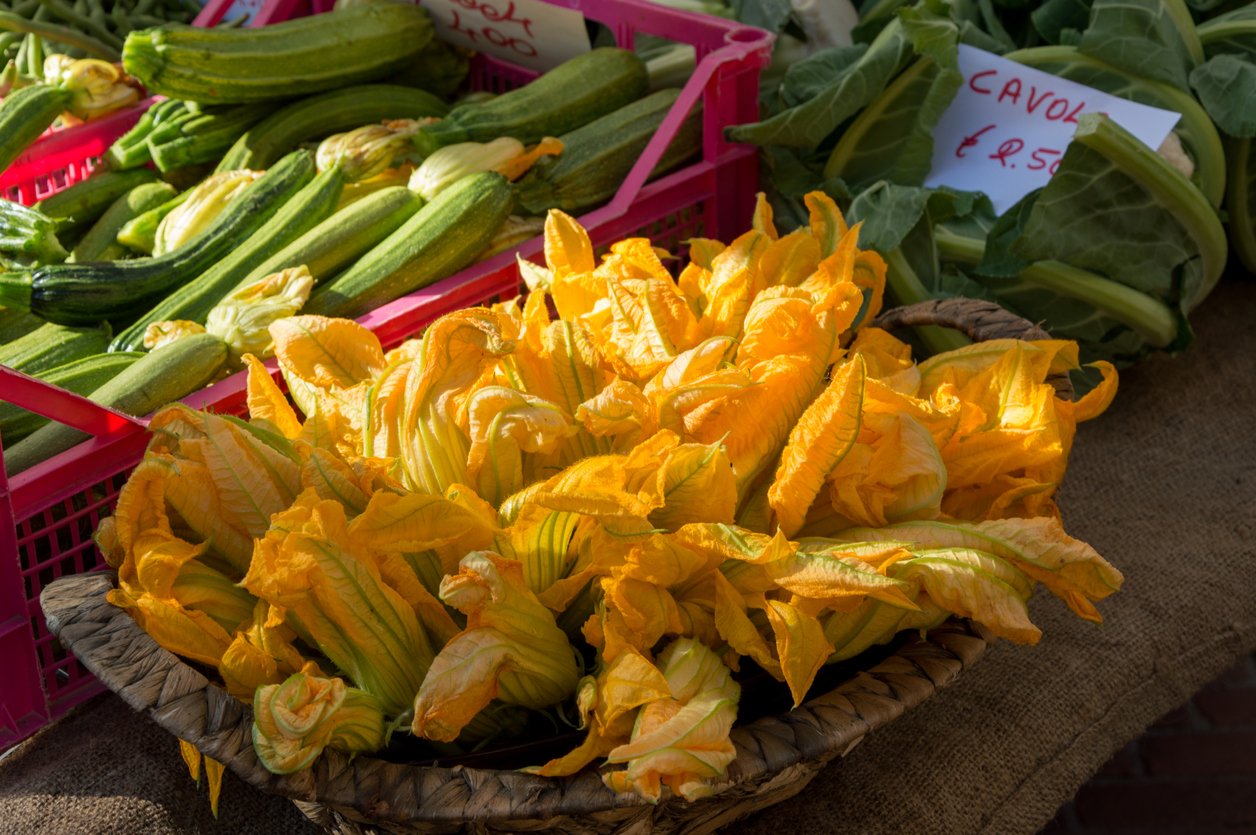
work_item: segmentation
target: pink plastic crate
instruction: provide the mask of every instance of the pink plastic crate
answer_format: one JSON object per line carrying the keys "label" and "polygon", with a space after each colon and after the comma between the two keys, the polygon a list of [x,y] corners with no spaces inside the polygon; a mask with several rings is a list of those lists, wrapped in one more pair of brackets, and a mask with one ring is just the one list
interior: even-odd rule
{"label": "pink plastic crate", "polygon": [[[30,205],[62,190],[87,177],[96,166],[105,150],[135,124],[155,99],[151,98],[92,122],[50,131],[34,143],[7,168],[0,173],[0,198]],[[212,26],[222,21],[234,0],[210,0],[192,23],[198,26]],[[265,20],[260,13],[250,18],[250,25],[260,25]]]}
{"label": "pink plastic crate", "polygon": [[[142,455],[147,441],[146,422],[105,410],[81,398],[0,366],[0,397],[92,434],[94,438],[8,481],[0,471],[0,670],[0,750],[14,743],[100,690],[100,686],[60,647],[45,628],[38,602],[41,589],[55,578],[101,567],[101,560],[89,537],[101,517],[110,514],[121,486]],[[635,34],[645,33],[694,45],[699,65],[670,114],[610,204],[579,217],[597,247],[631,235],[642,235],[679,254],[688,238],[698,236],[730,239],[747,228],[757,187],[757,159],[752,148],[724,142],[723,127],[757,118],[758,75],[770,58],[772,38],[768,33],[724,20],[685,13],[637,0],[546,0],[581,12],[611,29],[620,45],[631,46]],[[537,238],[364,316],[359,321],[377,334],[387,349],[417,334],[432,320],[450,311],[515,295],[521,290],[515,256],[540,260],[542,242]],[[689,110],[702,101],[705,143],[701,160],[648,184],[644,182]],[[245,376],[242,372],[184,400],[189,405],[225,413],[243,412]],[[476,89],[509,89],[536,75],[515,65],[479,56],[471,80]],[[311,12],[308,0],[269,0],[253,18],[257,25]]]}

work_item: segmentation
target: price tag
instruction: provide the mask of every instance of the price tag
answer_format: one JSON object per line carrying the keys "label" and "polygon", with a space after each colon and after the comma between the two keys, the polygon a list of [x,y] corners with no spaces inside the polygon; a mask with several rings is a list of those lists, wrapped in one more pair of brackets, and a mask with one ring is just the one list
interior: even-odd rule
{"label": "price tag", "polygon": [[583,14],[576,10],[553,5],[539,0],[420,0],[420,4],[430,12],[438,37],[451,43],[489,54],[533,70],[544,71],[591,50]]}
{"label": "price tag", "polygon": [[1128,101],[1020,64],[966,45],[959,45],[959,67],[965,81],[935,129],[932,167],[924,185],[932,187],[944,185],[957,189],[986,192],[1000,215],[1026,194],[1046,185],[1057,169],[1082,113],[1103,113],[1149,147],[1158,148],[1181,117],[1178,113]]}

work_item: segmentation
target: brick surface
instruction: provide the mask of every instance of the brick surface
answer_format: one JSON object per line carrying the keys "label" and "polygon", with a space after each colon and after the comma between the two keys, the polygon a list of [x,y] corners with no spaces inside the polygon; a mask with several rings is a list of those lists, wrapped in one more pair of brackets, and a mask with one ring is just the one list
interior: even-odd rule
{"label": "brick surface", "polygon": [[1256,731],[1246,732],[1213,731],[1206,733],[1183,733],[1146,736],[1141,742],[1140,750],[1150,776],[1181,776],[1204,775],[1214,776],[1235,775],[1251,775],[1256,779]]}

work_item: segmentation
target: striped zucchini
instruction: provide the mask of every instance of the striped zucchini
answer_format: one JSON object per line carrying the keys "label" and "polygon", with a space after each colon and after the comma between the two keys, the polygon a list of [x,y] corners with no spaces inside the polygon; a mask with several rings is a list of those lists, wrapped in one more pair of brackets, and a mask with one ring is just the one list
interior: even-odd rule
{"label": "striped zucchini", "polygon": [[7,169],[58,117],[70,103],[71,94],[60,87],[40,84],[12,91],[0,101],[0,171]]}
{"label": "striped zucchini", "polygon": [[36,270],[24,288],[16,282],[0,280],[0,305],[25,307],[48,321],[69,325],[95,323],[104,320],[127,320],[150,308],[156,301],[226,257],[236,247],[265,224],[287,200],[314,177],[313,154],[307,151],[293,152],[270,169],[222,212],[210,227],[187,244],[162,256],[107,263],[82,263],[47,266]]}
{"label": "striped zucchini", "polygon": [[[37,375],[41,380],[80,395],[87,395],[114,377],[141,357],[143,353],[133,352],[95,354],[42,372]],[[15,444],[47,423],[48,419],[9,403],[0,402],[0,439],[7,447]]]}
{"label": "striped zucchini", "polygon": [[147,164],[151,159],[147,144],[147,138],[156,130],[158,126],[177,113],[182,113],[186,111],[184,103],[178,100],[166,99],[148,108],[134,126],[115,141],[104,153],[104,162],[111,170],[118,171],[134,168]]}
{"label": "striped zucchini", "polygon": [[126,223],[140,214],[161,205],[176,195],[176,190],[167,183],[158,181],[140,184],[115,200],[78,242],[71,253],[68,262],[85,262],[119,260],[129,255],[130,251],[116,241],[118,233]]}
{"label": "striped zucchini", "polygon": [[424,204],[423,199],[403,186],[392,186],[367,196],[340,210],[262,263],[240,282],[237,289],[285,269],[304,265],[317,284],[347,268],[385,239],[416,213]]}
{"label": "striped zucchini", "polygon": [[241,241],[228,255],[182,287],[178,288],[119,334],[110,345],[110,351],[142,350],[144,334],[150,323],[179,320],[203,323],[210,310],[235,288],[242,278],[277,249],[285,246],[332,214],[338,202],[345,178],[337,167],[319,174],[284,204],[270,220],[245,240]]}
{"label": "striped zucchini", "polygon": [[98,219],[111,204],[137,186],[155,181],[157,176],[148,168],[121,172],[103,172],[94,174],[36,203],[32,207],[48,217],[58,222],[58,228],[63,235],[69,230],[88,225]]}
{"label": "striped zucchini", "polygon": [[[522,208],[532,214],[542,214],[553,207],[573,212],[599,205],[612,198],[679,97],[679,89],[665,89],[652,94],[560,137],[565,147],[559,156],[542,158],[516,185],[516,195]],[[657,176],[673,168],[702,149],[702,122],[700,108],[695,108],[679,130],[652,173]]]}
{"label": "striped zucchini", "polygon": [[565,62],[526,85],[486,101],[457,106],[441,121],[423,128],[415,137],[416,146],[425,156],[446,145],[469,141],[485,142],[507,135],[530,145],[546,136],[559,136],[612,112],[644,96],[650,87],[644,63],[632,51],[608,47],[596,49]]}
{"label": "striped zucchini", "polygon": [[259,103],[225,108],[214,108],[211,112],[195,114],[188,120],[179,122],[166,134],[150,136],[146,142],[152,160],[163,173],[179,168],[218,160],[247,130],[266,116],[273,109],[269,104]]}
{"label": "striped zucchini", "polygon": [[432,39],[433,27],[426,12],[410,3],[377,3],[359,5],[257,28],[199,28],[175,24],[129,33],[122,52],[125,71],[140,80],[150,92],[204,103],[240,103],[300,96],[381,78],[400,69]]}
{"label": "striped zucchini", "polygon": [[[137,417],[146,415],[162,406],[186,396],[211,382],[228,357],[227,343],[209,334],[197,334],[182,338],[145,355],[88,395],[93,402]],[[49,423],[4,452],[6,472],[10,475],[20,472],[70,448],[88,437],[85,433],[58,423]]]}
{"label": "striped zucchini", "polygon": [[218,164],[216,171],[247,169],[264,169],[281,156],[304,142],[323,138],[339,132],[389,119],[436,117],[445,115],[449,108],[444,102],[426,91],[394,85],[370,84],[351,86],[302,99],[281,108],[253,126],[235,142]]}
{"label": "striped zucchini", "polygon": [[105,352],[111,333],[108,325],[86,328],[75,328],[47,323],[0,347],[0,363],[16,370],[33,375],[87,356]]}
{"label": "striped zucchini", "polygon": [[351,267],[314,292],[302,312],[337,317],[355,317],[456,272],[471,263],[490,242],[509,214],[513,203],[509,181],[495,172],[483,172],[466,177],[444,191]]}

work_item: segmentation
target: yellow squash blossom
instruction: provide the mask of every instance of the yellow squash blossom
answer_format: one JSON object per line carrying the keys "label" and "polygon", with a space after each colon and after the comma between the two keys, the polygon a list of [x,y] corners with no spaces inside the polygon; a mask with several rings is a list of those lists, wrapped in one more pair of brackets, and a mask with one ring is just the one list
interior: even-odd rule
{"label": "yellow squash blossom", "polygon": [[289,774],[307,767],[329,747],[349,753],[377,751],[384,744],[385,726],[382,703],[368,692],[346,685],[341,678],[325,678],[302,670],[289,676],[283,683],[259,687],[253,701],[254,715],[252,738],[257,756],[271,773]]}
{"label": "yellow squash blossom", "polygon": [[437,655],[415,698],[412,730],[416,735],[451,742],[474,717],[495,698],[503,703],[538,709],[559,703],[574,692],[580,676],[573,651],[564,633],[556,626],[552,613],[538,602],[524,582],[520,563],[488,552],[473,552],[462,559],[459,573],[446,578],[441,587],[441,599],[467,616],[467,627],[448,641]]}
{"label": "yellow squash blossom", "polygon": [[690,802],[713,792],[712,781],[724,775],[736,752],[729,735],[737,710],[741,690],[717,655],[697,640],[678,639],[667,646],[658,656],[658,666],[668,685],[670,696],[646,703],[640,710],[630,741],[611,750],[606,757],[609,763],[626,765],[625,770],[606,773],[604,781],[616,791],[634,791],[655,803],[661,798],[663,785]]}
{"label": "yellow squash blossom", "polygon": [[344,508],[337,502],[319,499],[313,490],[305,490],[290,509],[274,515],[270,529],[256,543],[252,562],[242,584],[252,593],[270,603],[274,614],[283,617],[302,639],[315,646],[358,686],[376,696],[391,716],[405,711],[422,681],[435,653],[412,608],[383,580],[372,552],[350,538]]}

